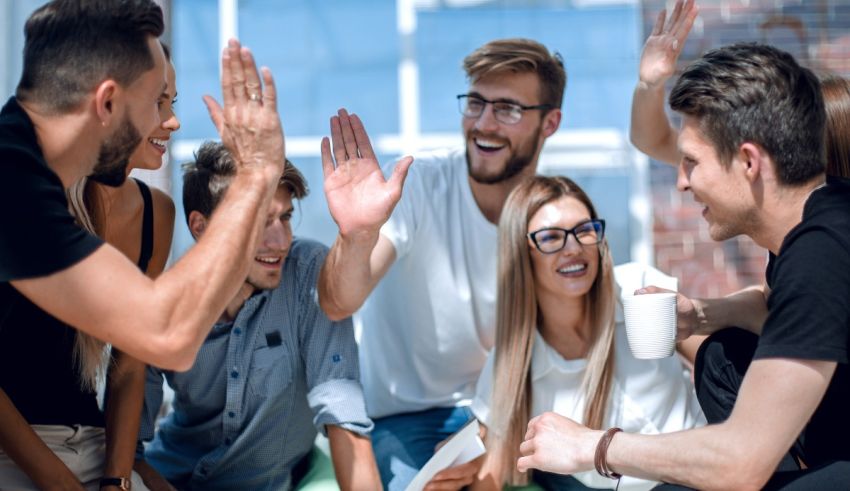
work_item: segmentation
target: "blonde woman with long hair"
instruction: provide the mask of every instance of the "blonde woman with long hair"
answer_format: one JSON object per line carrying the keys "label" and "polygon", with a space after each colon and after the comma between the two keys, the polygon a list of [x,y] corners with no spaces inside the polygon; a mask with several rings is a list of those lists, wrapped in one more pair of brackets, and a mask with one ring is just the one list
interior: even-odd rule
{"label": "blonde woman with long hair", "polygon": [[[576,419],[593,428],[620,427],[632,432],[653,433],[676,431],[705,423],[683,363],[676,356],[657,360],[636,360],[628,350],[618,298],[621,290],[629,294],[648,284],[675,288],[676,280],[648,267],[635,264],[614,267],[605,235],[605,224],[582,189],[568,178],[536,176],[517,186],[506,201],[499,224],[498,306],[496,343],[480,376],[472,411],[485,426],[487,454],[473,489],[501,489],[503,485],[525,485],[530,477],[515,470],[520,448],[530,418],[547,411],[554,411]],[[591,472],[570,476],[536,473],[531,478],[546,489],[614,488],[618,483]],[[656,483],[623,477],[619,490],[648,489]]]}
{"label": "blonde woman with long hair", "polygon": [[[66,325],[46,314],[21,307],[6,325],[17,327],[4,333],[4,342],[12,340],[20,357],[33,357],[37,352],[43,360],[37,371],[21,374],[19,385],[0,392],[0,397],[8,395],[15,408],[0,414],[0,425],[16,425],[17,430],[33,433],[29,447],[0,451],[0,489],[39,489],[38,483],[61,480],[67,485],[66,489],[105,490],[123,489],[146,490],[146,485],[167,483],[146,466],[137,473],[133,472],[140,417],[144,395],[145,365],[123,353],[113,350],[104,342]],[[165,268],[173,236],[174,204],[168,195],[135,179],[127,179],[119,187],[110,187],[84,178],[67,191],[69,206],[80,225],[116,247],[151,277],[157,277]],[[180,125],[172,109],[176,98],[176,76],[167,48],[163,44],[168,62],[166,72],[167,84],[159,98],[160,126],[143,138],[129,159],[128,172],[133,169],[155,170],[161,167],[167,142]],[[96,389],[106,379],[105,411],[98,407]],[[127,118],[127,136],[133,133],[132,122]],[[100,153],[109,152],[109,146],[105,144]]]}

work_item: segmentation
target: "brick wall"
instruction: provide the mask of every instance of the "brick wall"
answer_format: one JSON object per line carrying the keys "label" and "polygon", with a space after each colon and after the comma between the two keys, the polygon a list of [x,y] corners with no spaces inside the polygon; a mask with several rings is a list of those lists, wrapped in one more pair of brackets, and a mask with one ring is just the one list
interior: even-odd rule
{"label": "brick wall", "polygon": [[[680,58],[680,69],[708,49],[739,41],[756,41],[770,43],[792,53],[805,65],[819,72],[833,72],[844,75],[850,74],[850,0],[698,0],[700,14]],[[653,204],[656,265],[662,270],[679,278],[682,291],[691,296],[715,296],[727,294],[746,286],[763,283],[767,252],[747,238],[739,237],[720,243],[711,240],[700,208],[688,194],[679,193],[675,188],[676,170],[668,165],[652,161],[650,179]],[[649,33],[660,10],[666,5],[669,11],[674,3],[660,0],[643,0],[644,33]]]}

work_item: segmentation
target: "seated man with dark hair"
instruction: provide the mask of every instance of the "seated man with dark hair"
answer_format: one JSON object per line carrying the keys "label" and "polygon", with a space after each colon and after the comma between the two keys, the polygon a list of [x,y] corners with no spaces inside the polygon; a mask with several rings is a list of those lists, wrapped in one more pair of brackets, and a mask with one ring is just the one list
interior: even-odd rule
{"label": "seated man with dark hair", "polygon": [[[328,248],[311,240],[293,239],[290,223],[294,200],[307,195],[307,184],[300,172],[287,160],[281,180],[271,204],[248,277],[204,342],[194,365],[186,373],[149,368],[140,438],[153,440],[136,467],[153,489],[155,476],[148,464],[179,489],[292,489],[308,471],[317,431],[327,434],[338,483],[342,489],[380,490],[380,483],[369,437],[373,425],[367,415],[359,377],[358,353],[350,318],[332,323],[319,307],[316,292],[317,279]],[[195,162],[185,166],[183,200],[188,226],[196,239],[202,235],[236,171],[232,157],[220,144],[209,142],[200,147]],[[175,393],[173,412],[162,421],[154,437],[154,422],[161,404],[163,376]]]}
{"label": "seated man with dark hair", "polygon": [[850,489],[850,311],[850,180],[825,175],[825,108],[818,78],[787,53],[763,44],[739,44],[712,50],[686,68],[670,93],[670,107],[683,116],[677,144],[681,157],[677,186],[701,204],[711,238],[720,241],[744,234],[771,252],[766,274],[767,290],[749,289],[720,299],[678,299],[680,334],[710,334],[697,355],[695,370],[697,397],[710,425],[702,428],[660,435],[627,434],[616,428],[592,430],[550,412],[530,421],[518,464],[518,470],[537,469],[564,474],[596,469],[601,475],[617,479],[624,474],[671,483],[665,489],[695,488],[705,490]]}

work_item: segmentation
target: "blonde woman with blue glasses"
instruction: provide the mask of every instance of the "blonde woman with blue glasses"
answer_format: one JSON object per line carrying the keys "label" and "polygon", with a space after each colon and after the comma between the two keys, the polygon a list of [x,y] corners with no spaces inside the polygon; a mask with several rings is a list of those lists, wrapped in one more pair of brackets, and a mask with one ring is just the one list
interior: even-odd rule
{"label": "blonde woman with blue glasses", "polygon": [[[555,411],[597,429],[616,427],[648,434],[676,431],[705,423],[683,363],[676,356],[655,360],[637,360],[630,353],[622,324],[622,311],[618,299],[621,291],[629,294],[649,284],[676,289],[676,280],[650,267],[633,264],[614,267],[605,235],[605,224],[582,189],[568,178],[536,176],[520,184],[508,197],[499,224],[498,308],[496,342],[479,380],[472,411],[486,427],[486,457],[472,489],[500,489],[505,485],[525,485],[531,480],[545,489],[568,489],[615,488],[619,483],[591,471],[567,477],[537,472],[530,476],[517,472],[516,463],[529,419],[546,411]],[[621,490],[649,489],[657,483],[622,477]]]}

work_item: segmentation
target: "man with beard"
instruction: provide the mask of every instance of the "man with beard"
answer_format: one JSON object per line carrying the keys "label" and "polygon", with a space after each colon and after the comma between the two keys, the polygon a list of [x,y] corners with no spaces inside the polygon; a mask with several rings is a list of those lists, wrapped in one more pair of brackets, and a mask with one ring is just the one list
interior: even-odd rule
{"label": "man with beard", "polygon": [[[233,40],[222,55],[224,108],[207,96],[206,102],[227,146],[237,149],[238,174],[203,240],[170,270],[153,281],[142,274],[118,250],[82,230],[68,211],[64,190],[85,175],[105,184],[118,185],[125,179],[129,156],[141,141],[159,123],[158,102],[166,84],[164,52],[157,38],[163,31],[162,10],[151,0],[92,0],[78,1],[54,0],[35,11],[26,22],[23,73],[15,95],[0,112],[0,203],[6,211],[0,215],[0,335],[6,336],[13,328],[33,330],[33,317],[47,314],[108,343],[137,359],[166,368],[188,368],[214,320],[238,288],[247,271],[256,228],[262,223],[261,212],[270,200],[283,167],[284,145],[271,74],[265,70],[261,80],[250,52]],[[66,337],[73,347],[73,329]]]}
{"label": "man with beard", "polygon": [[204,240],[171,270],[152,282],[117,249],[84,231],[69,212],[64,190],[87,174],[110,185],[123,182],[131,153],[159,122],[158,102],[166,87],[166,61],[158,37],[163,31],[162,11],[152,0],[55,0],[36,10],[26,22],[23,73],[15,95],[0,112],[0,205],[5,211],[0,214],[0,390],[0,489],[72,489],[129,487],[129,472],[111,470],[103,463],[105,441],[114,448],[122,443],[104,434],[104,420],[94,395],[78,372],[77,328],[142,361],[173,368],[189,368],[212,323],[238,289],[247,272],[257,229],[283,169],[283,142],[270,73],[264,73],[265,103],[260,94],[261,82],[250,53],[233,40],[223,56],[224,110],[211,99],[207,102],[227,144],[239,149],[239,170]]}
{"label": "man with beard", "polygon": [[[475,383],[494,342],[497,252],[497,225],[505,198],[520,180],[535,174],[542,143],[558,129],[566,76],[560,56],[529,39],[508,39],[489,42],[465,58],[464,67],[471,84],[467,92],[458,96],[466,147],[418,156],[410,170],[400,202],[388,218],[353,205],[382,177],[361,121],[343,111],[331,121],[333,156],[328,141],[323,142],[323,164],[326,178],[325,189],[331,213],[341,230],[323,272],[326,277],[323,305],[333,319],[352,314],[372,291],[362,310],[361,363],[367,408],[374,421],[373,445],[384,485],[390,490],[403,489],[432,455],[437,444],[464,425],[472,417],[468,407],[475,393]],[[434,478],[445,486],[461,486],[471,482],[477,465],[472,463],[448,469]],[[386,170],[397,193],[412,160],[406,158]],[[388,192],[387,202],[398,198]]]}
{"label": "man with beard", "polygon": [[[272,202],[246,280],[214,325],[190,371],[182,372],[149,369],[140,438],[153,440],[144,453],[145,462],[179,489],[294,489],[316,463],[312,450],[317,431],[327,435],[338,482],[342,490],[373,490],[381,488],[368,434],[373,425],[367,416],[359,377],[357,349],[350,317],[334,323],[327,318],[314,299],[317,279],[328,248],[318,243],[293,237],[290,224],[294,201],[307,195],[307,184],[300,172],[288,161]],[[183,201],[187,223],[195,239],[203,236],[237,169],[232,158],[221,144],[206,142],[184,171]],[[175,393],[174,410],[161,422],[154,438],[154,423],[162,401],[163,376]],[[144,462],[136,466],[150,488],[161,489],[153,480],[158,478]]]}

